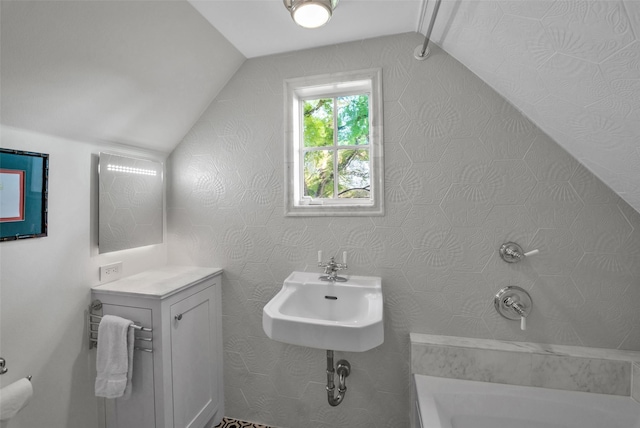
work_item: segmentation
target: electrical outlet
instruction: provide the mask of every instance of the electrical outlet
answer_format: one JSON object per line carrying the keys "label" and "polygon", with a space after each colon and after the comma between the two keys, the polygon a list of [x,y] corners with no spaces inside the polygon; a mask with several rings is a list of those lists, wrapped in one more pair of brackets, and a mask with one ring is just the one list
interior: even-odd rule
{"label": "electrical outlet", "polygon": [[122,273],[122,262],[115,262],[110,264],[99,267],[100,281],[101,283],[114,281],[121,278]]}

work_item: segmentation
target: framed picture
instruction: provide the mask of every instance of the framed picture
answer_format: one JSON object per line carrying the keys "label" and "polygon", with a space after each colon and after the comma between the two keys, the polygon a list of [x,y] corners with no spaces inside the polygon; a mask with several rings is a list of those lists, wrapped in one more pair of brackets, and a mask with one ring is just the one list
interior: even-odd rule
{"label": "framed picture", "polygon": [[49,165],[49,154],[29,152],[0,148],[0,241],[4,241],[47,236],[48,171]]}

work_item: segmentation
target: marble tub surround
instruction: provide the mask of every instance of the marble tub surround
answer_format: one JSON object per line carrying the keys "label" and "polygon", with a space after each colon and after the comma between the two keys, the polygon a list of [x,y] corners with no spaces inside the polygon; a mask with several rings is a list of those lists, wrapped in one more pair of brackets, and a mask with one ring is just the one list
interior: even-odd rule
{"label": "marble tub surround", "polygon": [[410,340],[412,345],[437,345],[488,350],[528,353],[545,355],[577,357],[632,362],[637,363],[640,367],[640,352],[635,351],[573,346],[550,344],[473,338],[414,333],[410,333]]}
{"label": "marble tub surround", "polygon": [[632,368],[631,394],[632,398],[640,403],[640,364],[635,362],[634,361]]}
{"label": "marble tub surround", "polygon": [[638,352],[579,347],[465,338],[410,333],[412,373],[443,377],[555,389],[589,392],[627,396],[632,395],[637,401],[640,396],[640,353]]}

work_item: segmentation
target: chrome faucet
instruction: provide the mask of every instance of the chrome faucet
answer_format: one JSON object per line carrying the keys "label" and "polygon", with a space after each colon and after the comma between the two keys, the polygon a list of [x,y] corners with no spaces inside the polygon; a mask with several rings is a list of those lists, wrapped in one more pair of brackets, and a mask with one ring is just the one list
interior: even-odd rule
{"label": "chrome faucet", "polygon": [[510,263],[516,263],[520,261],[525,257],[533,256],[534,255],[539,254],[539,250],[535,249],[527,252],[524,252],[521,246],[516,243],[512,242],[507,242],[502,245],[499,250],[499,254],[504,261]]}
{"label": "chrome faucet", "polygon": [[513,320],[519,319],[521,322],[521,330],[526,330],[526,319],[530,313],[532,308],[533,302],[528,292],[520,287],[516,286],[509,286],[500,290],[494,297],[494,305],[499,314],[508,319]]}
{"label": "chrome faucet", "polygon": [[325,263],[318,261],[318,267],[324,268],[325,275],[322,275],[318,278],[323,281],[340,282],[345,282],[348,280],[345,278],[337,275],[338,270],[344,270],[348,267],[346,263],[337,263],[333,257],[331,257],[329,262]]}
{"label": "chrome faucet", "polygon": [[521,317],[525,317],[527,316],[526,311],[523,305],[518,302],[514,301],[511,297],[506,297],[504,301],[505,306],[510,307]]}

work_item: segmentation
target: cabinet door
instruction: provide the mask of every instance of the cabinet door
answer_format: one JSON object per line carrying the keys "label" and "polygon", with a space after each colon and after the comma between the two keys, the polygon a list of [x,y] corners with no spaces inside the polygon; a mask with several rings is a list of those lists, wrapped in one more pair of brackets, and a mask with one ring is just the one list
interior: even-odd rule
{"label": "cabinet door", "polygon": [[[106,428],[155,428],[154,386],[153,375],[153,354],[135,349],[133,363],[132,390],[131,397],[127,400],[119,399],[105,399],[106,413]],[[107,304],[103,304],[103,315],[107,314],[119,316],[144,326],[151,326],[151,310],[144,308],[139,308]],[[150,337],[150,333],[136,332],[135,337]],[[140,345],[137,341],[135,346],[150,347],[147,345]]]}
{"label": "cabinet door", "polygon": [[216,412],[219,401],[217,383],[217,374],[215,356],[215,337],[216,319],[214,311],[214,287],[212,286],[185,299],[171,306],[171,361],[173,388],[173,412],[175,428],[202,428]]}

